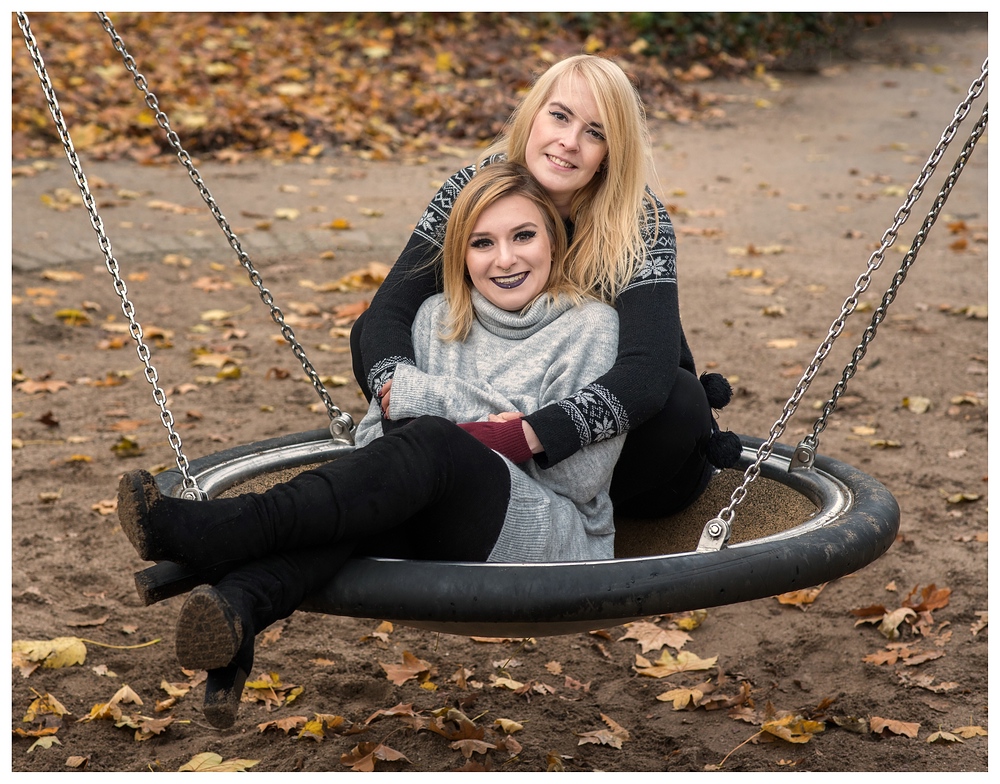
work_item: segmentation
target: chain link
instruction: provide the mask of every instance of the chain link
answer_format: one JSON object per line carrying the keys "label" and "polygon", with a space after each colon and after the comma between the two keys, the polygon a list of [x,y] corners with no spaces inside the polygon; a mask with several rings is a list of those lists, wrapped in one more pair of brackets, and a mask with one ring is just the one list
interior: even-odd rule
{"label": "chain link", "polygon": [[175,454],[175,461],[182,475],[182,496],[190,498],[201,498],[205,496],[189,473],[189,464],[183,453],[181,438],[174,429],[174,419],[166,404],[166,394],[158,384],[158,374],[150,359],[150,350],[144,342],[141,326],[136,320],[134,304],[128,299],[126,284],[120,275],[119,264],[113,254],[111,242],[107,236],[69,133],[43,59],[31,30],[28,18],[23,12],[17,12],[18,23],[23,35],[35,70],[41,82],[44,95],[81,194],[105,260],[105,265],[113,279],[113,286],[121,301],[122,312],[129,321],[129,332],[136,343],[138,356],[144,366],[144,374],[153,389],[153,398],[160,410],[160,419],[168,433],[168,441]]}
{"label": "chain link", "polygon": [[[749,485],[759,477],[761,464],[772,454],[774,444],[784,431],[786,425],[845,326],[847,318],[854,312],[859,302],[859,297],[870,285],[872,275],[882,264],[885,252],[897,239],[899,230],[908,218],[912,209],[972,105],[984,89],[988,73],[988,58],[983,63],[980,75],[972,83],[966,97],[956,110],[952,120],[909,191],[903,205],[897,210],[892,224],[883,235],[879,248],[870,256],[866,271],[856,281],[854,292],[845,301],[840,314],[832,324],[826,337],[797,384],[792,395],[783,407],[781,417],[771,426],[768,439],[758,447],[754,461],[746,470],[742,484],[734,489],[728,506],[721,510],[716,519],[730,527],[735,516],[735,508],[747,497]],[[818,438],[843,391],[856,369],[905,276],[961,173],[987,122],[988,111],[985,107],[938,197],[924,221],[863,337],[813,428],[813,432],[796,448],[794,460],[805,466],[811,465],[818,446]]]}
{"label": "chain link", "polygon": [[276,305],[272,294],[264,285],[262,279],[196,168],[190,156],[181,144],[179,137],[170,124],[169,119],[159,106],[157,98],[149,89],[147,80],[138,70],[135,60],[128,52],[108,16],[102,12],[96,12],[114,47],[121,56],[125,66],[132,76],[135,86],[143,93],[145,102],[154,115],[155,120],[165,133],[168,141],[207,205],[247,273],[251,283],[257,288],[261,300],[268,308],[272,319],[279,328],[283,338],[290,347],[326,408],[331,420],[331,434],[336,438],[353,443],[352,434],[353,422],[350,416],[334,404],[301,344],[297,340],[291,327],[286,323],[281,309]]}

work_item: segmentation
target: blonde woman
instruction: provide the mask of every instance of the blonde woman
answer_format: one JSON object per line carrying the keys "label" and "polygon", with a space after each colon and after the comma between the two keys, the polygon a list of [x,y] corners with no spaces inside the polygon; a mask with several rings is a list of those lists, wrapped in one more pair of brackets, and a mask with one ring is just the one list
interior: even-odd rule
{"label": "blonde woman", "polygon": [[569,235],[566,275],[578,289],[616,307],[620,322],[618,353],[613,366],[556,401],[524,417],[521,427],[538,467],[553,467],[589,444],[628,434],[610,493],[618,511],[631,516],[662,516],[682,509],[701,495],[715,467],[731,467],[740,455],[739,439],[732,433],[720,432],[710,409],[724,407],[732,393],[718,373],[699,377],[680,322],[676,273],[676,245],[671,222],[663,206],[646,184],[653,169],[643,104],[624,71],[611,60],[583,54],[556,63],[538,79],[480,165],[470,165],[450,177],[433,198],[391,272],[351,334],[355,374],[363,390],[379,399],[388,417],[397,374],[415,361],[410,327],[421,304],[440,290],[440,278],[435,266],[456,199],[477,171],[505,160],[525,165],[552,199]]}
{"label": "blonde woman", "polygon": [[118,498],[121,526],[142,559],[172,561],[203,573],[232,562],[233,566],[213,587],[196,587],[183,604],[177,626],[177,654],[182,667],[208,670],[204,715],[215,727],[234,724],[243,686],[253,665],[254,637],[328,582],[355,549],[386,556],[471,561],[534,562],[613,559],[614,519],[608,490],[624,438],[602,439],[545,471],[535,464],[519,417],[561,399],[611,366],[619,343],[615,310],[583,294],[566,273],[566,235],[554,203],[523,166],[499,162],[476,175],[457,199],[443,248],[444,293],[429,298],[416,314],[411,333],[415,361],[397,367],[387,421],[377,399],[356,430],[357,450],[262,493],[208,501],[190,501],[162,496],[148,472],[134,471],[122,477]]}

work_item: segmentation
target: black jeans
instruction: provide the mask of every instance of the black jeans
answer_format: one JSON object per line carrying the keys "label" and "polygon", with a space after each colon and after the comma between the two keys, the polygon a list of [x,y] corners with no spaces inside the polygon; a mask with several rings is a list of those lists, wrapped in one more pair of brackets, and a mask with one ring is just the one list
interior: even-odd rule
{"label": "black jeans", "polygon": [[[705,456],[705,445],[712,432],[712,412],[699,379],[688,371],[679,368],[673,390],[663,409],[641,425],[629,431],[614,473],[610,493],[616,512],[631,517],[648,518],[666,516],[680,511],[695,501],[705,489],[714,471]],[[354,374],[361,389],[370,402],[372,396],[360,356],[360,335],[364,329],[366,312],[353,325],[350,339]]]}

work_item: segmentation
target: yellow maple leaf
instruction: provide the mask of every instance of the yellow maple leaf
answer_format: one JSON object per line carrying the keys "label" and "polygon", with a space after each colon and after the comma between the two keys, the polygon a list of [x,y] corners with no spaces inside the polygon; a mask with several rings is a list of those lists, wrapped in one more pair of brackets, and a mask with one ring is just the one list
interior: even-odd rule
{"label": "yellow maple leaf", "polygon": [[698,689],[678,688],[657,695],[656,699],[659,701],[668,702],[672,701],[674,710],[684,710],[689,704],[693,707],[697,707],[698,702],[704,697],[704,693]]}
{"label": "yellow maple leaf", "polygon": [[258,764],[260,760],[233,759],[226,761],[218,754],[211,752],[204,752],[196,755],[177,770],[181,772],[189,771],[200,772],[236,772],[243,771]]}
{"label": "yellow maple leaf", "polygon": [[806,743],[812,738],[814,734],[825,730],[825,725],[821,722],[812,721],[790,714],[776,720],[767,722],[762,725],[762,731],[792,743]]}
{"label": "yellow maple leaf", "polygon": [[668,650],[663,650],[659,658],[655,663],[651,663],[643,657],[637,654],[634,668],[639,674],[657,678],[666,677],[680,672],[706,670],[716,665],[718,657],[716,656],[709,659],[702,659],[692,652],[686,651],[680,651],[675,659]]}
{"label": "yellow maple leaf", "polygon": [[25,660],[33,662],[41,662],[44,668],[60,668],[77,664],[83,664],[86,658],[87,649],[83,641],[76,637],[61,637],[50,640],[16,641],[12,642],[12,652]]}
{"label": "yellow maple leaf", "polygon": [[987,731],[983,728],[977,725],[965,726],[953,729],[952,732],[966,739],[978,736],[987,736]]}

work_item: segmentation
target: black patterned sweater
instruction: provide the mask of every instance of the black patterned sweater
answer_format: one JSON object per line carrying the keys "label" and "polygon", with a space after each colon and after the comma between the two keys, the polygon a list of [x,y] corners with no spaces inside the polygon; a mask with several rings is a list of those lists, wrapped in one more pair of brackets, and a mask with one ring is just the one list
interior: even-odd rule
{"label": "black patterned sweater", "polygon": [[[620,322],[619,346],[615,363],[609,371],[569,397],[531,413],[526,418],[545,450],[535,458],[542,467],[556,464],[589,443],[608,439],[637,427],[665,406],[679,367],[695,373],[695,364],[680,323],[676,273],[676,242],[672,225],[663,204],[646,188],[656,207],[647,206],[643,234],[646,239],[645,261],[614,303]],[[449,178],[432,199],[400,256],[372,300],[361,337],[361,357],[370,390],[375,394],[392,376],[397,363],[415,364],[411,329],[417,311],[426,298],[442,291],[439,259],[445,227],[457,195],[475,173],[476,167],[470,164]]]}

